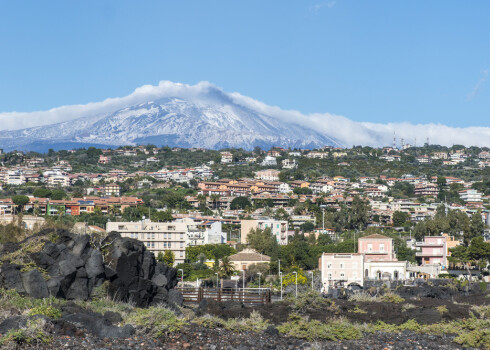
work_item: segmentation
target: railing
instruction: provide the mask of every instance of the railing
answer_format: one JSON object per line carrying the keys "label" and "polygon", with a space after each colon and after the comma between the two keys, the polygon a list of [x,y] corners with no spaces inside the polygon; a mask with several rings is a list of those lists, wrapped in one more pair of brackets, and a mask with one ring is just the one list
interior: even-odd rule
{"label": "railing", "polygon": [[262,305],[271,302],[271,290],[268,288],[223,288],[202,288],[185,287],[181,288],[177,288],[182,294],[184,298],[184,303],[199,303],[204,299],[212,299],[219,302],[228,301],[234,301],[241,302],[245,304],[256,305]]}

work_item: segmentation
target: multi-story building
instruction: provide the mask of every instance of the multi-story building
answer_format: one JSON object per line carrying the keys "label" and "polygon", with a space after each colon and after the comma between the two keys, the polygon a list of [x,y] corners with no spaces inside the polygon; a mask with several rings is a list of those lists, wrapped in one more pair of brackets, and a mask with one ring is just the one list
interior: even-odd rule
{"label": "multi-story building", "polygon": [[7,173],[6,180],[6,184],[11,185],[21,185],[25,183],[25,177],[21,171],[17,170],[13,171],[8,171]]}
{"label": "multi-story building", "polygon": [[421,259],[421,265],[440,265],[444,267],[447,266],[447,236],[425,236],[423,242],[417,242],[415,246],[421,250],[416,253],[416,257]]}
{"label": "multi-story building", "polygon": [[241,220],[241,239],[240,241],[243,245],[247,243],[247,237],[252,229],[256,230],[257,229],[263,230],[269,227],[276,238],[278,243],[285,246],[288,242],[288,234],[287,236],[288,228],[288,221],[283,221],[275,220],[268,218],[263,219],[251,220]]}
{"label": "multi-story building", "polygon": [[358,253],[323,253],[319,259],[319,268],[321,272],[322,285],[323,291],[327,291],[329,287],[340,286],[347,286],[350,284],[355,283],[363,286],[364,254]]}
{"label": "multi-story building", "polygon": [[172,251],[175,256],[175,264],[183,263],[185,260],[185,252],[189,230],[189,226],[194,227],[195,225],[193,221],[188,219],[177,220],[172,222],[164,222],[166,223],[154,222],[147,219],[137,222],[107,222],[106,232],[110,232],[114,231],[120,233],[122,237],[126,237],[140,240],[144,243],[148,250],[152,252],[156,255],[160,252],[168,250]]}
{"label": "multi-story building", "polygon": [[230,163],[232,163],[233,159],[233,155],[229,152],[221,152],[221,163],[225,164]]}
{"label": "multi-story building", "polygon": [[366,262],[381,261],[396,261],[396,258],[394,250],[393,239],[379,234],[374,234],[359,238],[358,243],[358,253],[364,254]]}
{"label": "multi-story building", "polygon": [[481,193],[474,189],[466,189],[468,190],[459,191],[459,194],[460,198],[466,202],[481,202],[482,200],[482,193]]}
{"label": "multi-story building", "polygon": [[114,196],[118,197],[120,194],[120,186],[115,183],[109,183],[103,187],[103,191],[102,191],[105,196]]}
{"label": "multi-story building", "polygon": [[255,178],[260,180],[271,181],[277,181],[279,180],[279,176],[280,170],[268,169],[266,170],[257,171],[255,174]]}
{"label": "multi-story building", "polygon": [[439,190],[437,185],[433,183],[426,182],[422,182],[415,185],[415,191],[414,191],[416,196],[426,196],[437,197]]}
{"label": "multi-story building", "polygon": [[277,164],[277,162],[276,157],[270,156],[266,156],[263,161],[262,160],[261,166],[276,166]]}

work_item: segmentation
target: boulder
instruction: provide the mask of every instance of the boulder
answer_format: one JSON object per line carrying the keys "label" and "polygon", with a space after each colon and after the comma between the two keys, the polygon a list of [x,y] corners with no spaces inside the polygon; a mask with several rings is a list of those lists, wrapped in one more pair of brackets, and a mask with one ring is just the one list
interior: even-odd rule
{"label": "boulder", "polygon": [[49,293],[46,281],[38,270],[35,269],[30,271],[22,273],[22,282],[26,293],[35,298],[45,298],[49,297]]}

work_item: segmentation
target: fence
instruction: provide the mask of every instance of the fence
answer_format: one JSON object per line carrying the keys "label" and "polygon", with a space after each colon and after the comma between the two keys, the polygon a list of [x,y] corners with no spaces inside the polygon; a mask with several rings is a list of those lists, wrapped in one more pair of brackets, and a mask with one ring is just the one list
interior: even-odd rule
{"label": "fence", "polygon": [[231,288],[205,288],[201,287],[199,288],[185,287],[183,288],[177,288],[182,294],[184,298],[184,303],[199,303],[204,299],[212,299],[219,302],[228,301],[237,301],[245,304],[258,305],[262,305],[271,302],[271,290],[268,288],[237,288],[239,289]]}

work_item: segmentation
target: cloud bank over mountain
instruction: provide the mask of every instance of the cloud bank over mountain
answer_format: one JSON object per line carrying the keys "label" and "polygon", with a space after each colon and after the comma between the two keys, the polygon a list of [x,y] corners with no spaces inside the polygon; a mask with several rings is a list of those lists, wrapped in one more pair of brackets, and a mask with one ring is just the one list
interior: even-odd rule
{"label": "cloud bank over mountain", "polygon": [[41,111],[25,113],[21,112],[10,112],[0,113],[0,130],[17,130],[51,125],[84,118],[92,120],[97,120],[108,116],[119,110],[139,104],[167,98],[180,99],[193,102],[198,105],[215,106],[225,113],[232,106],[240,106],[257,114],[271,118],[289,125],[297,125],[311,129],[330,138],[347,147],[354,145],[384,146],[393,144],[393,133],[396,133],[397,140],[404,139],[406,143],[422,145],[428,137],[431,144],[439,144],[449,146],[456,144],[462,144],[468,146],[490,146],[490,128],[477,126],[460,128],[437,124],[422,124],[414,125],[407,122],[383,124],[364,122],[356,122],[342,116],[325,113],[304,114],[298,111],[283,110],[279,107],[269,105],[238,93],[228,93],[208,82],[201,82],[195,85],[190,85],[165,81],[161,81],[157,86],[145,85],[138,88],[128,96],[116,98],[109,98],[103,101],[79,105],[64,106],[45,111]]}

